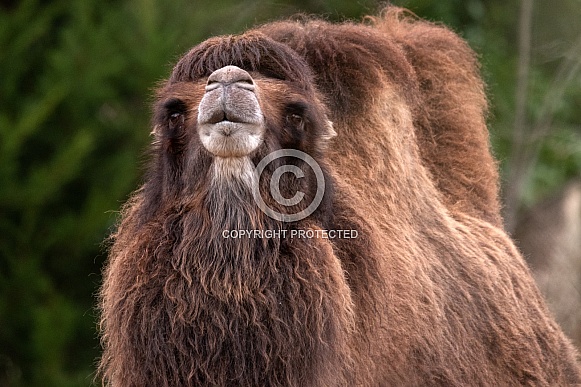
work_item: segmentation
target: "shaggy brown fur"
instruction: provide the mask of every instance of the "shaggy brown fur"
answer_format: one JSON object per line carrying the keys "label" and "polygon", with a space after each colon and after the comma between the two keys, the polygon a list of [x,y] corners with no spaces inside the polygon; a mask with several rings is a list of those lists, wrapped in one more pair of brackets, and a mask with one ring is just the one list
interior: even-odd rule
{"label": "shaggy brown fur", "polygon": [[[167,84],[160,89],[155,107],[153,161],[146,183],[127,204],[112,247],[101,294],[103,355],[100,370],[104,381],[115,386],[367,386],[566,385],[581,381],[573,348],[548,313],[523,260],[499,225],[496,167],[489,150],[484,118],[486,103],[473,54],[459,38],[442,27],[401,17],[401,10],[391,9],[369,26],[353,24],[332,25],[320,20],[272,23],[240,36],[213,38],[195,47],[178,62]],[[196,129],[197,108],[204,92],[206,77],[227,64],[247,69],[262,92],[259,97],[267,127],[264,142],[250,158],[254,164],[271,151],[282,148],[301,149],[314,157],[326,173],[327,190],[322,204],[312,216],[289,224],[270,219],[256,207],[242,177],[231,177],[220,185],[210,178],[214,160],[200,144]],[[355,239],[223,239],[224,229],[356,229],[360,236]],[[302,209],[277,207],[268,194],[268,177],[280,163],[294,163],[307,174],[302,180],[285,175],[280,187],[290,198],[299,188],[309,200],[315,195],[314,178],[304,163],[283,159],[266,170],[259,189],[280,212]],[[327,148],[329,117],[338,135]],[[300,114],[306,127],[300,129],[289,118]]]}

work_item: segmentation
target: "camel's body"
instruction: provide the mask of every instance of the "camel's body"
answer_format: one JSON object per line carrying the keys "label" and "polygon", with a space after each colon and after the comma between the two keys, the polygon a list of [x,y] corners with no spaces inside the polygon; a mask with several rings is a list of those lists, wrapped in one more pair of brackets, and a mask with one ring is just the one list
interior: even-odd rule
{"label": "camel's body", "polygon": [[[126,206],[106,271],[101,300],[104,353],[101,368],[104,379],[116,386],[284,386],[565,385],[581,381],[573,349],[547,311],[526,265],[501,227],[496,166],[490,153],[485,122],[486,101],[473,54],[463,41],[445,28],[401,17],[401,11],[391,9],[371,27],[353,24],[333,25],[321,21],[272,23],[237,37],[218,37],[196,46],[178,62],[167,84],[159,91],[154,121],[156,138],[153,163],[145,185]],[[308,218],[289,223],[273,220],[257,208],[250,192],[255,183],[264,194],[267,186],[250,178],[253,166],[269,152],[282,148],[298,149],[313,156],[325,173],[327,189],[319,209]],[[288,230],[357,229],[356,239],[223,239],[221,231],[234,228]],[[223,133],[214,111],[221,105],[227,115],[240,114],[243,125],[226,123],[245,135],[234,145]],[[305,191],[307,200],[315,195],[313,175],[298,161],[307,176],[301,179],[282,178],[283,192]]]}

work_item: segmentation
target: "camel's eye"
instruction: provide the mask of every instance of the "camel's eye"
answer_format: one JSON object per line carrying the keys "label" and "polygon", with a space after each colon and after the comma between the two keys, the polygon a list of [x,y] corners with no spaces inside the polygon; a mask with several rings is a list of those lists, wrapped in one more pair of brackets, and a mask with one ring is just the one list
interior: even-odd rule
{"label": "camel's eye", "polygon": [[297,129],[304,130],[305,128],[305,121],[304,117],[306,109],[305,105],[301,103],[295,103],[290,105],[286,109],[286,121],[288,125],[292,127]]}
{"label": "camel's eye", "polygon": [[176,99],[171,99],[165,103],[164,106],[167,112],[168,128],[172,131],[178,128],[182,127],[185,121],[185,115],[186,107],[183,101]]}
{"label": "camel's eye", "polygon": [[184,124],[185,118],[183,113],[179,112],[175,112],[170,114],[169,118],[169,122],[168,126],[170,130],[175,130],[175,129],[180,127]]}
{"label": "camel's eye", "polygon": [[296,128],[303,129],[304,129],[304,121],[302,116],[297,114],[291,114],[287,116],[287,122],[292,126]]}

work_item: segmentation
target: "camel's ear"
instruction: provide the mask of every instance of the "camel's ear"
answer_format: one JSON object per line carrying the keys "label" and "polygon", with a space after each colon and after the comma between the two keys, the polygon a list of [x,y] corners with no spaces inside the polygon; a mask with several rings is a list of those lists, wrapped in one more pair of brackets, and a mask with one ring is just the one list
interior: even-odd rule
{"label": "camel's ear", "polygon": [[325,119],[325,123],[321,137],[325,143],[326,142],[337,136],[337,132],[334,129],[334,127],[333,122],[327,119],[326,121]]}
{"label": "camel's ear", "polygon": [[150,136],[157,137],[159,135],[160,131],[159,125],[154,125],[154,126],[150,133]]}

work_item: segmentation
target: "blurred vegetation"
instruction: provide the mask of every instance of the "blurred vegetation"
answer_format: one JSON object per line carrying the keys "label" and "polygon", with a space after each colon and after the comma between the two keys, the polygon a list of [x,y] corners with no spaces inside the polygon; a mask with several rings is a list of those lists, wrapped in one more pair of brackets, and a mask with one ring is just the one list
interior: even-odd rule
{"label": "blurred vegetation", "polygon": [[[359,19],[362,15],[376,12],[380,6],[374,0],[296,0],[292,1],[180,0],[162,3],[151,0],[93,1],[66,1],[14,0],[0,2],[0,386],[90,386],[99,349],[94,297],[100,282],[100,271],[107,252],[103,242],[115,224],[118,209],[139,182],[144,151],[149,139],[149,105],[154,85],[169,74],[173,62],[190,47],[212,35],[239,32],[255,24],[301,12],[318,14],[330,20]],[[535,4],[527,120],[532,128],[546,109],[550,117],[550,132],[535,142],[538,147],[520,204],[527,206],[581,172],[581,75],[574,69],[557,101],[550,101],[552,87],[561,63],[567,60],[574,64],[581,56],[572,51],[581,35],[581,8],[577,0]],[[449,25],[467,39],[481,56],[493,108],[490,123],[495,150],[505,172],[509,169],[515,102],[518,0],[453,0],[442,2],[411,0],[393,2],[411,9],[417,15]]]}

